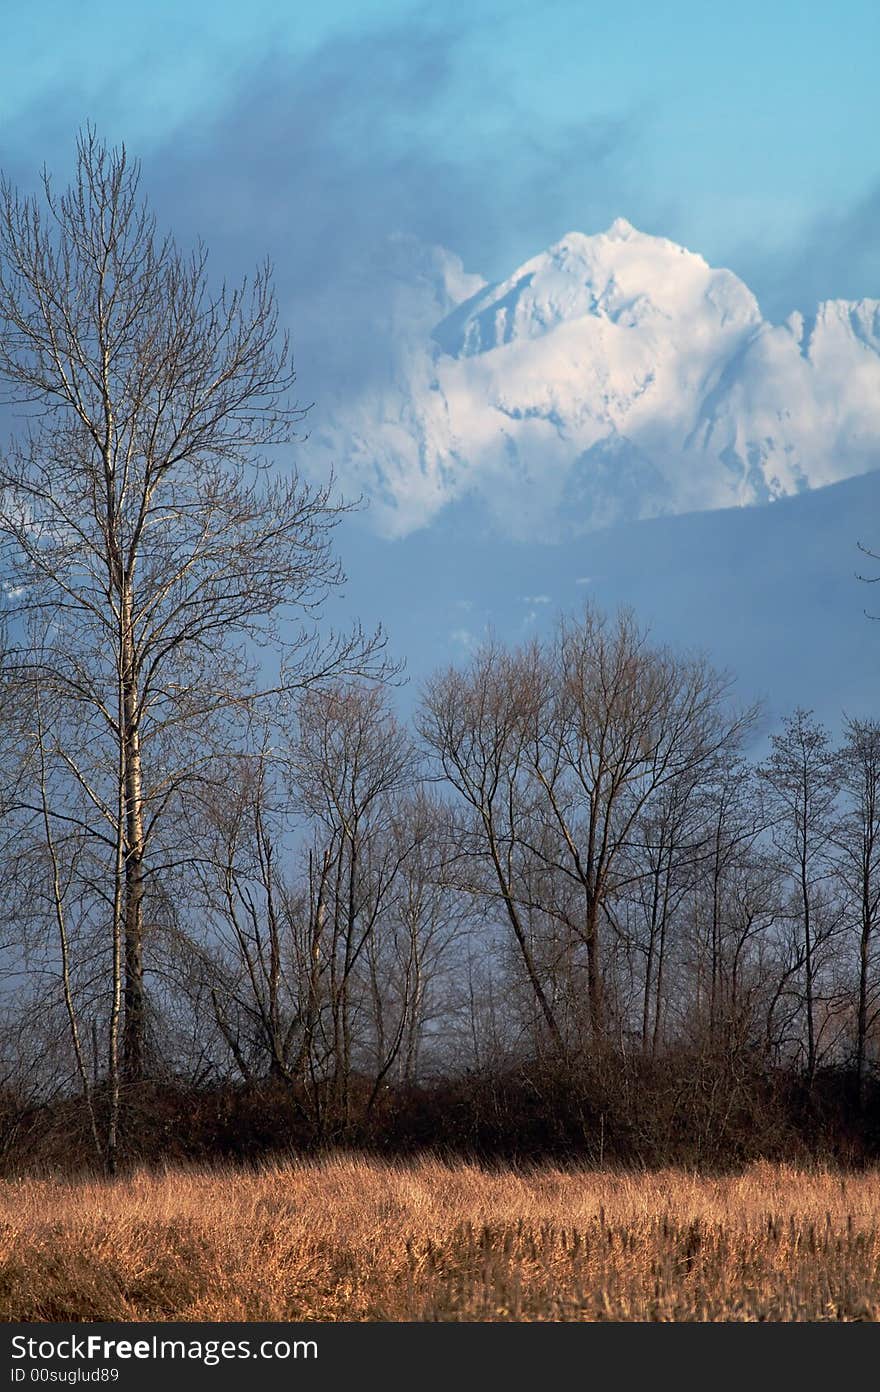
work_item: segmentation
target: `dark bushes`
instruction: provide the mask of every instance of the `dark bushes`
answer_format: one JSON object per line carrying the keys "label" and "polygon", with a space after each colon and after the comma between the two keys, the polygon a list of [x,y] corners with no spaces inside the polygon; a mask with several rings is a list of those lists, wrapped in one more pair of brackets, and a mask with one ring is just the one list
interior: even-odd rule
{"label": "dark bushes", "polygon": [[[122,1108],[123,1161],[129,1165],[192,1162],[248,1164],[281,1154],[312,1153],[339,1146],[395,1156],[410,1156],[425,1152],[509,1163],[544,1161],[648,1167],[677,1165],[715,1171],[734,1169],[759,1159],[805,1163],[813,1159],[859,1166],[880,1156],[880,1090],[874,1083],[860,1109],[855,1076],[835,1069],[818,1073],[811,1087],[799,1075],[766,1068],[748,1058],[680,1052],[658,1061],[610,1055],[575,1070],[532,1063],[415,1086],[386,1086],[370,1109],[354,1107],[354,1122],[324,1115],[318,1125],[302,1097],[281,1081],[190,1087],[171,1081],[143,1084],[126,1092]],[[8,1096],[3,1102],[0,1164],[5,1175],[28,1171],[69,1173],[99,1168],[82,1100],[73,1098],[37,1108],[19,1107]],[[356,1104],[367,1100],[369,1085],[353,1079],[351,1092]]]}

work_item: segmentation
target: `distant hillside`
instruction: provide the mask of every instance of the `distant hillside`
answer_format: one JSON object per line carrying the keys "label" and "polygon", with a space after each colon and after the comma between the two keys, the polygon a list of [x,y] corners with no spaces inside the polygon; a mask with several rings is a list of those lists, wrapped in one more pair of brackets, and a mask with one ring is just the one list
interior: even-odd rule
{"label": "distant hillside", "polygon": [[[506,540],[470,507],[454,507],[431,528],[392,543],[376,538],[362,522],[340,537],[340,550],[350,576],[348,606],[366,619],[383,618],[395,652],[407,657],[414,685],[435,665],[461,659],[490,624],[503,639],[514,639],[551,622],[557,611],[578,606],[589,596],[606,608],[630,603],[663,641],[705,648],[716,663],[733,668],[744,697],[764,696],[771,715],[800,704],[812,706],[823,719],[836,722],[842,708],[855,715],[880,715],[880,625],[865,617],[865,608],[880,613],[880,590],[857,582],[856,571],[871,571],[870,561],[858,554],[856,541],[880,543],[880,474],[874,473],[764,507],[701,513],[618,526],[557,545]],[[402,694],[405,703],[414,698],[412,688]]]}

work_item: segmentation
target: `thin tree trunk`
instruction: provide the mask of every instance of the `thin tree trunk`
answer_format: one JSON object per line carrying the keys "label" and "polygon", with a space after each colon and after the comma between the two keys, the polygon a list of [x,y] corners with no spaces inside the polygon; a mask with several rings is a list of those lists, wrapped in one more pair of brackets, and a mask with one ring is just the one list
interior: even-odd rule
{"label": "thin tree trunk", "polygon": [[803,911],[805,963],[805,998],[807,1033],[807,1072],[809,1085],[812,1086],[816,1067],[816,1054],[814,1016],[814,976],[812,930],[808,881],[805,862],[801,863],[801,887]]}
{"label": "thin tree trunk", "polygon": [[100,1158],[102,1154],[102,1146],[99,1137],[93,1096],[82,1046],[72,989],[69,940],[61,886],[58,862],[47,801],[42,717],[38,715],[38,727],[40,762],[40,787],[44,830],[52,869],[53,903],[60,944],[63,994],[77,1070],[87,1111],[96,1154]]}
{"label": "thin tree trunk", "polygon": [[652,984],[657,933],[657,926],[660,894],[659,887],[659,866],[652,871],[652,889],[648,944],[647,948],[642,1013],[642,1050],[647,1053],[648,1043]]}
{"label": "thin tree trunk", "polygon": [[[108,1048],[108,1078],[109,1106],[107,1144],[107,1170],[112,1175],[116,1173],[118,1152],[120,1097],[120,1029],[123,999],[124,945],[124,877],[125,845],[124,812],[125,794],[125,746],[120,742],[119,750],[118,791],[112,929],[111,1001]],[[120,692],[119,712],[120,722],[122,718],[122,701]]]}
{"label": "thin tree trunk", "polygon": [[601,941],[599,927],[599,903],[595,895],[589,895],[586,928],[588,983],[588,990],[590,1006],[590,1016],[593,1035],[595,1040],[601,1040],[604,1034],[604,999],[601,960]]}
{"label": "thin tree trunk", "polygon": [[560,1056],[564,1055],[565,1049],[563,1038],[546,993],[543,988],[515,902],[501,862],[500,854],[491,820],[484,811],[482,816],[487,835],[492,860],[505,908],[520,950],[530,983],[554,1044]]}
{"label": "thin tree trunk", "polygon": [[868,982],[870,962],[870,941],[872,922],[870,895],[869,888],[866,883],[863,892],[862,919],[859,956],[859,988],[857,1022],[856,1072],[857,1096],[859,1111],[864,1112],[866,1101],[866,1072],[865,1068],[868,1025]]}
{"label": "thin tree trunk", "polygon": [[666,944],[669,915],[670,882],[672,871],[671,854],[667,864],[662,908],[660,917],[659,938],[657,953],[657,965],[655,989],[655,1005],[651,1056],[655,1060],[659,1051],[663,1010],[664,971],[666,963]]}
{"label": "thin tree trunk", "polygon": [[138,686],[132,627],[132,594],[127,586],[123,599],[122,673],[125,816],[125,872],[123,1072],[128,1083],[143,1080],[145,1066],[145,1002],[143,965],[144,826]]}

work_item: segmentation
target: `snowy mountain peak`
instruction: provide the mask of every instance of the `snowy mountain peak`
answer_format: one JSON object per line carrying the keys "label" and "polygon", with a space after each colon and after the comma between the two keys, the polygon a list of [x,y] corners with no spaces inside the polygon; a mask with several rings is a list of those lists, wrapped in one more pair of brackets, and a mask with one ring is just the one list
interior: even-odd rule
{"label": "snowy mountain peak", "polygon": [[622,217],[617,217],[613,222],[605,235],[610,239],[615,240],[625,240],[636,234],[636,230],[628,220]]}
{"label": "snowy mountain peak", "polygon": [[639,231],[624,217],[618,216],[611,224],[605,232],[589,235],[577,230],[573,230],[567,233],[549,249],[550,253],[567,249],[576,253],[588,251],[601,241],[625,241],[637,238],[644,238],[648,240],[659,240]]}
{"label": "snowy mountain peak", "polygon": [[373,515],[382,529],[399,535],[424,524],[450,500],[477,494],[503,528],[517,535],[556,537],[631,518],[763,502],[880,467],[880,303],[828,301],[810,315],[792,314],[781,327],[764,321],[754,295],[732,271],[711,267],[702,256],[617,218],[606,231],[591,236],[574,230],[493,285],[467,274],[456,259],[436,253],[412,293],[390,302],[392,377],[355,401],[344,401],[326,429],[312,432],[313,457],[321,468],[321,442],[348,491],[362,491],[374,501]]}
{"label": "snowy mountain peak", "polygon": [[574,231],[523,264],[504,281],[485,287],[458,308],[434,330],[435,341],[452,357],[471,357],[520,340],[541,338],[562,324],[590,317],[667,335],[671,324],[703,333],[699,320],[712,319],[720,331],[732,324],[745,329],[760,323],[760,312],[752,294],[729,270],[713,271],[702,258],[667,240],[639,232],[626,220],[618,217],[607,231],[591,237]]}

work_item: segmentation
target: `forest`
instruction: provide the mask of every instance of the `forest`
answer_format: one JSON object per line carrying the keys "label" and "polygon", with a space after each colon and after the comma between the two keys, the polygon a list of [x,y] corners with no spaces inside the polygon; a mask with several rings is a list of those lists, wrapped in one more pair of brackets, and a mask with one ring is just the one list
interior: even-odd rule
{"label": "forest", "polygon": [[0,458],[0,562],[4,594],[0,705],[0,1165],[117,1169],[140,1159],[241,1159],[343,1146],[381,1152],[731,1167],[756,1159],[869,1161],[880,1144],[877,1068],[880,1013],[880,720],[844,716],[834,736],[804,706],[773,727],[703,655],[666,649],[629,612],[561,614],[552,633],[514,648],[490,637],[460,665],[437,671],[401,712],[402,669],[386,633],[330,632],[322,611],[345,577],[333,547],[335,525],[352,505],[291,467],[303,411],[291,401],[294,373],[267,265],[236,287],[211,288],[206,250],[181,251],[141,198],[137,163],[83,131],[72,186],[25,196],[5,181],[0,198],[0,369],[10,430]]}

